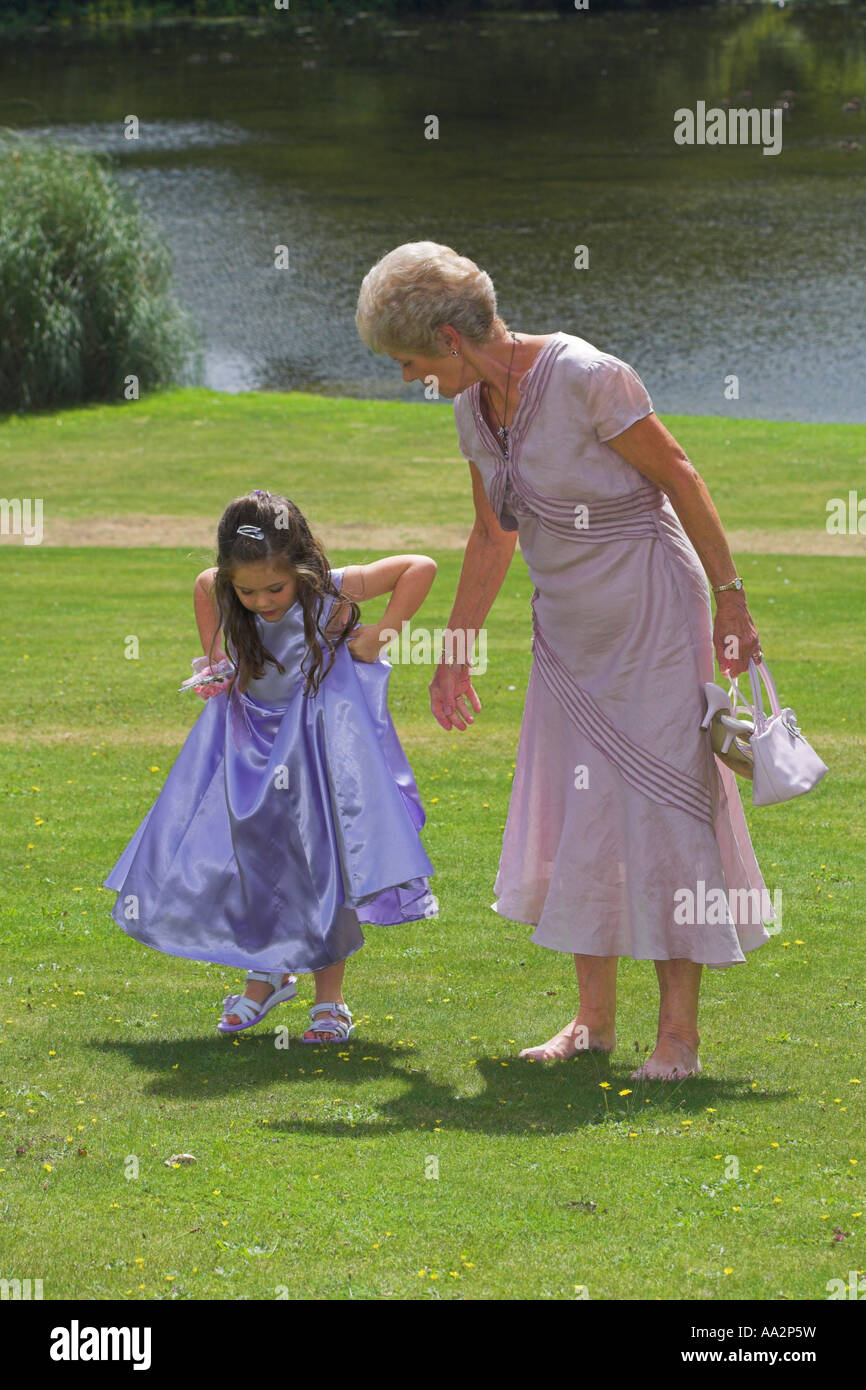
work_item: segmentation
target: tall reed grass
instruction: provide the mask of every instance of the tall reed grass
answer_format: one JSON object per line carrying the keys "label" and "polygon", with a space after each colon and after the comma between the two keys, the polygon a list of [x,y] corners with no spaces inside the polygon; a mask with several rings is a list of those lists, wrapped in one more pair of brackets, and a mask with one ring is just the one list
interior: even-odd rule
{"label": "tall reed grass", "polygon": [[179,381],[196,342],[193,326],[172,295],[169,254],[154,224],[142,213],[132,195],[119,187],[109,167],[97,157],[6,132],[0,135],[0,411],[27,411],[101,401],[122,401],[134,376],[139,394]]}

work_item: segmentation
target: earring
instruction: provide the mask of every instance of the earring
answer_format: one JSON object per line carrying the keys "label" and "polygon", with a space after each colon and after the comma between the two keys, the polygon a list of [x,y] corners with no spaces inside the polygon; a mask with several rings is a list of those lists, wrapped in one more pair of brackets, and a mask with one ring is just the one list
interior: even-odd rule
{"label": "earring", "polygon": [[452,349],[451,350],[451,355],[459,355],[457,351],[458,350]]}

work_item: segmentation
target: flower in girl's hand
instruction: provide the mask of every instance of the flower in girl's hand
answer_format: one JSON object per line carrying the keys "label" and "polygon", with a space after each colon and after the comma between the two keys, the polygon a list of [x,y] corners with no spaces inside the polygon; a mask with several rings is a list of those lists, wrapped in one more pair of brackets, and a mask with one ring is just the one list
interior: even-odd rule
{"label": "flower in girl's hand", "polygon": [[191,664],[195,674],[179,687],[180,691],[194,690],[203,700],[219,694],[224,690],[226,682],[231,678],[234,672],[234,665],[225,657],[212,668],[207,657],[203,656],[192,660]]}

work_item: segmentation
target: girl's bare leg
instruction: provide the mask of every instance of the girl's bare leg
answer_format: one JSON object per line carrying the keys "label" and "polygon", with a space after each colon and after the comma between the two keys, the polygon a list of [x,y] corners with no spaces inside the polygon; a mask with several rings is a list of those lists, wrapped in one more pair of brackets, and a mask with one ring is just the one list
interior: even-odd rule
{"label": "girl's bare leg", "polygon": [[[342,985],[346,962],[344,960],[314,972],[315,990],[315,1003],[344,1003],[342,992]],[[327,1030],[327,1022],[329,1018],[337,1019],[337,1015],[332,1012],[317,1014],[316,1021],[316,1033],[309,1028],[305,1036],[312,1038],[321,1037],[325,1039],[338,1036],[338,1029]]]}

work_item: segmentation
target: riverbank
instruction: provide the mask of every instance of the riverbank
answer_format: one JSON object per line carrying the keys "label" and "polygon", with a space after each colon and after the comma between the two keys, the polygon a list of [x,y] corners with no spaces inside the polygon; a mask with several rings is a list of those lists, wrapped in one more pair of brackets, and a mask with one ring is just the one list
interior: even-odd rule
{"label": "riverbank", "polygon": [[[200,29],[241,28],[248,32],[271,30],[284,24],[325,27],[330,23],[353,24],[358,19],[392,24],[397,19],[417,20],[419,7],[410,0],[366,0],[361,13],[353,0],[327,0],[328,10],[302,11],[287,4],[282,9],[269,2],[255,11],[247,0],[191,0],[185,4],[167,0],[130,5],[129,0],[89,0],[85,5],[78,0],[26,0],[19,13],[7,12],[0,17],[0,38],[26,37],[47,32],[85,32],[94,38],[109,31],[142,31],[183,25]],[[450,16],[489,12],[498,8],[501,0],[424,0],[425,12]],[[548,0],[523,0],[522,8],[527,11],[553,12]]]}

